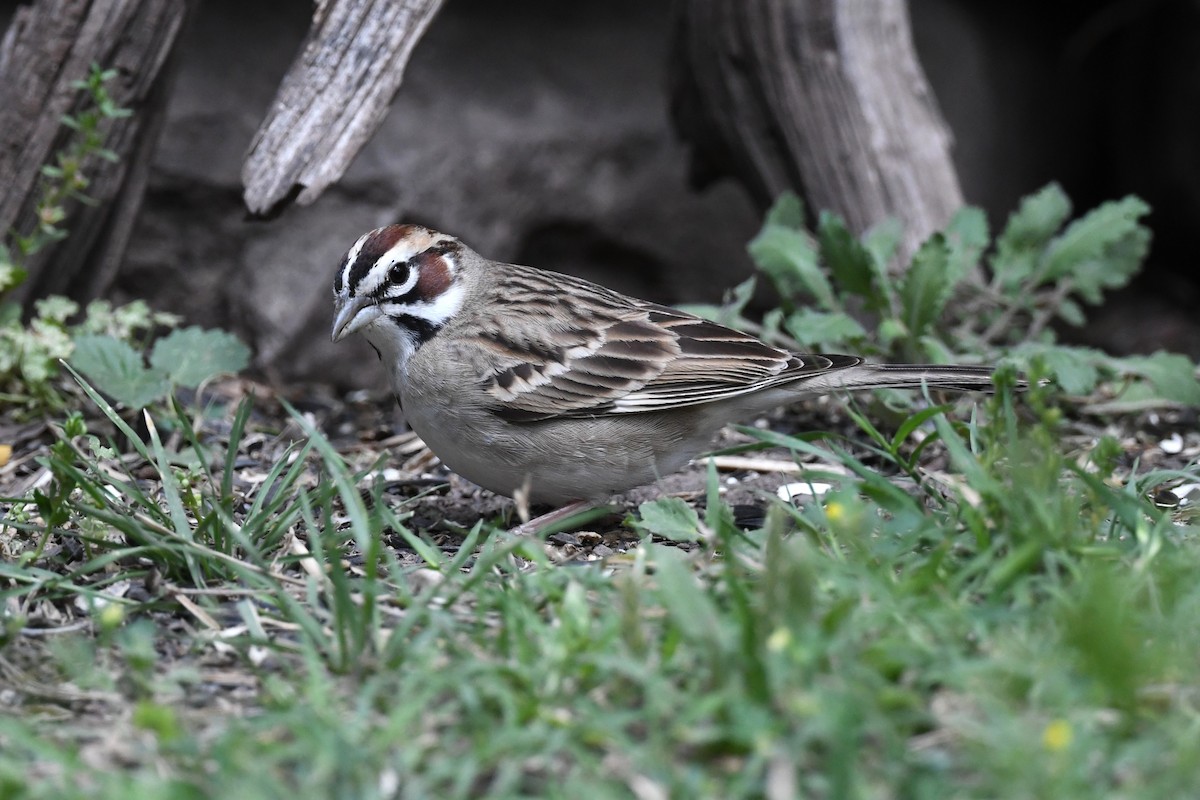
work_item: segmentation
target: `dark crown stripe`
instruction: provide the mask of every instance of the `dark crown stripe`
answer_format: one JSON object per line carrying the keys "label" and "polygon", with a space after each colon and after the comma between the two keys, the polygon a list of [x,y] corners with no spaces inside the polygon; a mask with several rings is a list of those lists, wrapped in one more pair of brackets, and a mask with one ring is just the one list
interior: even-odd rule
{"label": "dark crown stripe", "polygon": [[350,297],[356,295],[358,286],[375,265],[376,261],[380,254],[367,250],[364,246],[364,250],[359,255],[355,262],[351,266],[348,276],[348,285]]}

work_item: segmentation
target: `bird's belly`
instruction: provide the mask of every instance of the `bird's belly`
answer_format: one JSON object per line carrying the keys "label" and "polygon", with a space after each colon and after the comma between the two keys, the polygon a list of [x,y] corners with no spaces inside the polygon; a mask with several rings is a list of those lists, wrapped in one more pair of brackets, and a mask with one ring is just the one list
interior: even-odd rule
{"label": "bird's belly", "polygon": [[517,490],[527,486],[531,501],[561,505],[576,500],[597,500],[649,483],[680,468],[709,442],[714,427],[703,423],[699,415],[637,415],[544,421],[528,423],[509,423],[492,417],[484,425],[473,425],[447,408],[407,408],[409,424],[446,466],[470,481],[499,494],[510,496]]}

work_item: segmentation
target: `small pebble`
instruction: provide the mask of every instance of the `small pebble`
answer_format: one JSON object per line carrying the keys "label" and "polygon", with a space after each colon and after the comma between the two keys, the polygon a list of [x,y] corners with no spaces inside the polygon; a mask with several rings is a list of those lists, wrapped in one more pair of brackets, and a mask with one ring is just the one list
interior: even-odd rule
{"label": "small pebble", "polygon": [[1171,454],[1179,454],[1183,448],[1183,439],[1177,431],[1170,438],[1160,441],[1159,446],[1164,453]]}
{"label": "small pebble", "polygon": [[792,502],[809,497],[825,495],[832,488],[832,484],[816,482],[801,482],[783,484],[777,489],[777,494],[783,501]]}
{"label": "small pebble", "polygon": [[1180,498],[1181,505],[1187,505],[1194,501],[1192,496],[1194,492],[1196,495],[1195,499],[1200,500],[1200,483],[1189,483],[1179,485],[1173,489],[1173,493]]}

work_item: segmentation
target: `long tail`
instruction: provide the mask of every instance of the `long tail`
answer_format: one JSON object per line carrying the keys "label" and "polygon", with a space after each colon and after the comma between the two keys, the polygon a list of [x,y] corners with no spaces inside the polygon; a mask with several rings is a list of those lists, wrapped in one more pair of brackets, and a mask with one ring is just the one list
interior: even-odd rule
{"label": "long tail", "polygon": [[995,387],[991,377],[994,370],[992,366],[953,365],[869,364],[854,357],[836,356],[824,356],[832,362],[830,368],[810,375],[797,382],[796,387],[806,392],[820,391],[855,390],[878,388],[920,388],[925,385],[932,389],[942,389],[958,391],[993,391]]}

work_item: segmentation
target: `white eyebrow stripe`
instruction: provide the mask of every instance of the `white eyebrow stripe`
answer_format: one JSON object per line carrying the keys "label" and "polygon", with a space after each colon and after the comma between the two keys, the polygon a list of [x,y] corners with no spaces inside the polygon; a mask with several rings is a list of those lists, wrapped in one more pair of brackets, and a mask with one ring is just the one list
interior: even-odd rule
{"label": "white eyebrow stripe", "polygon": [[385,264],[389,267],[395,264],[406,262],[420,251],[426,249],[423,242],[414,242],[412,237],[404,237],[377,259],[376,263],[381,265]]}
{"label": "white eyebrow stripe", "polygon": [[341,273],[341,284],[344,291],[348,291],[350,284],[350,272],[360,253],[367,240],[378,231],[370,231],[359,238],[350,249],[345,257]]}
{"label": "white eyebrow stripe", "polygon": [[[360,281],[356,291],[360,294],[373,294],[386,283],[389,270],[397,264],[405,263],[428,247],[427,241],[418,237],[405,237],[380,256],[367,274]],[[406,291],[410,290],[416,283],[416,271],[412,270],[404,285]],[[387,296],[395,296],[389,292]]]}
{"label": "white eyebrow stripe", "polygon": [[366,241],[378,231],[370,231],[362,236],[356,241],[347,254],[347,268],[354,263],[366,242]]}

